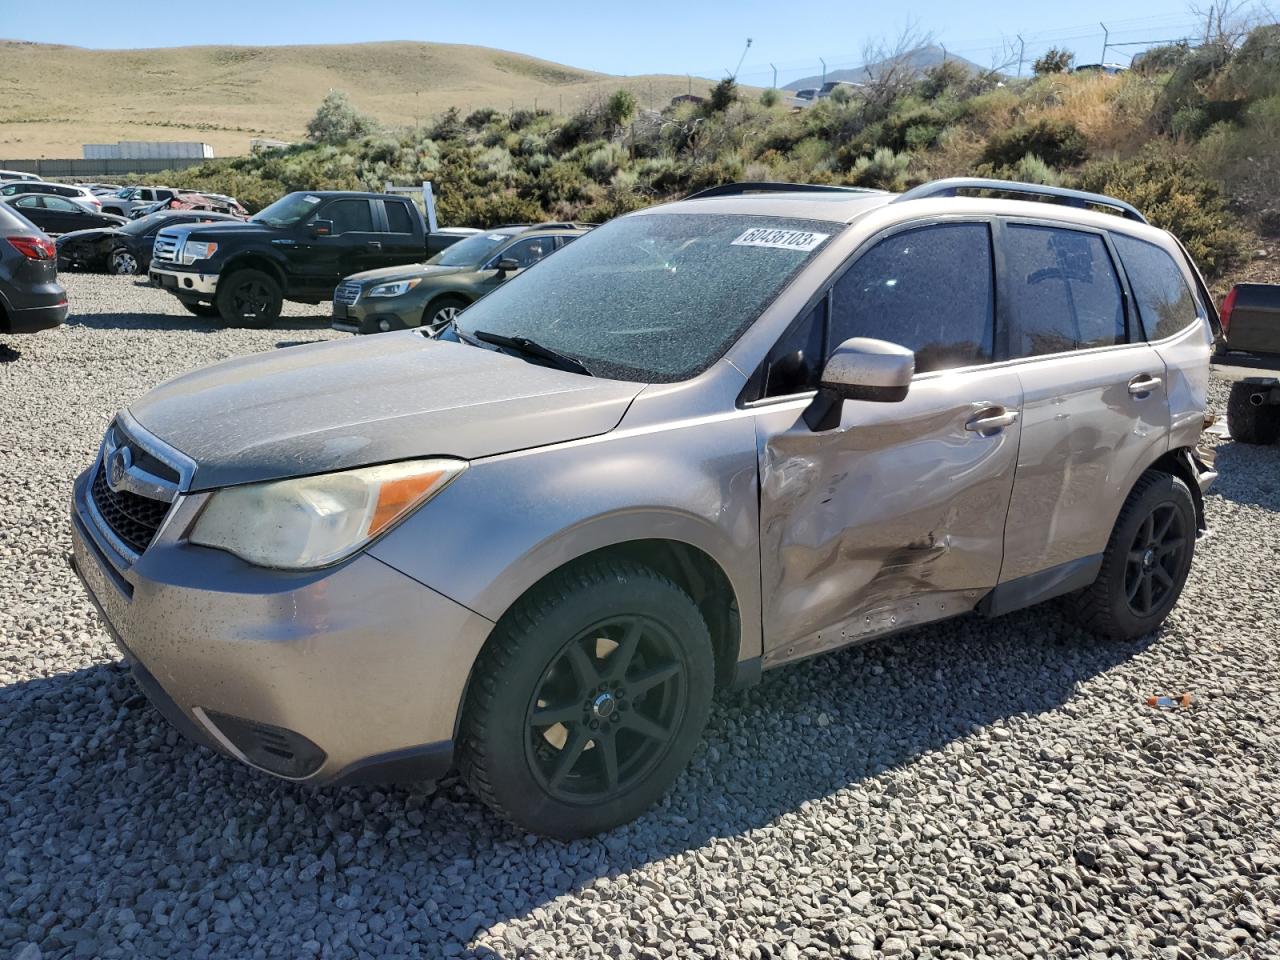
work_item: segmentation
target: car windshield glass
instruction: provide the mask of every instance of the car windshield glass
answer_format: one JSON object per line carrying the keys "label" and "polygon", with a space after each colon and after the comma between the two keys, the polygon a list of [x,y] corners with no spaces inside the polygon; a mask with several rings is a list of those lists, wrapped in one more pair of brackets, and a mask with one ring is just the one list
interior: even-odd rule
{"label": "car windshield glass", "polygon": [[720,358],[841,224],[741,215],[677,214],[656,213],[625,217],[597,229],[500,287],[467,309],[457,326],[464,337],[477,330],[512,337],[524,337],[579,360],[600,376],[644,382],[675,382],[699,374]]}
{"label": "car windshield glass", "polygon": [[270,205],[251,218],[254,222],[261,222],[273,226],[289,226],[300,222],[310,215],[322,201],[321,196],[305,193],[291,193]]}
{"label": "car windshield glass", "polygon": [[490,252],[502,243],[510,239],[510,235],[499,233],[484,233],[471,236],[452,245],[428,260],[427,264],[451,267],[478,266],[486,260]]}

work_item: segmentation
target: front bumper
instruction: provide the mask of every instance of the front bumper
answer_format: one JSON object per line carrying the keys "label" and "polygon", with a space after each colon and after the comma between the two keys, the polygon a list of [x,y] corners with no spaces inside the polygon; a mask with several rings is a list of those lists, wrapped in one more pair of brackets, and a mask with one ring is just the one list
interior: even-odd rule
{"label": "front bumper", "polygon": [[155,542],[131,565],[101,537],[87,511],[87,472],[76,481],[72,516],[73,546],[71,561],[116,642],[132,665],[139,685],[165,716],[190,739],[283,778],[315,784],[434,779],[450,767],[457,718],[472,664],[493,623],[364,553],[334,568],[304,574],[258,569],[224,552],[186,545],[181,536],[206,497],[200,493],[180,499]]}
{"label": "front bumper", "polygon": [[155,266],[154,261],[148,269],[149,280],[152,285],[178,295],[197,296],[210,299],[216,294],[218,274],[207,274]]}
{"label": "front bumper", "polygon": [[421,315],[420,307],[412,315],[397,310],[392,303],[362,302],[349,306],[334,302],[332,309],[331,327],[335,330],[355,334],[373,334],[405,329],[418,325]]}

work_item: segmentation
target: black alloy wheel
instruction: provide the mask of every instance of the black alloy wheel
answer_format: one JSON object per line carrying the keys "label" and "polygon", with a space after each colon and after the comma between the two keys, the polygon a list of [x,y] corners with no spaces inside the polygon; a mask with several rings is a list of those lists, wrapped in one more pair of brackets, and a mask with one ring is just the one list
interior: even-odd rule
{"label": "black alloy wheel", "polygon": [[1125,591],[1130,610],[1139,617],[1148,617],[1163,604],[1170,591],[1178,588],[1177,580],[1188,545],[1189,530],[1184,529],[1183,516],[1175,504],[1166,502],[1156,506],[1141,524],[1129,550],[1125,574]]}
{"label": "black alloy wheel", "polygon": [[681,725],[687,703],[687,678],[673,638],[662,624],[641,616],[623,615],[591,627],[568,641],[546,670],[527,709],[528,738],[525,751],[532,772],[549,795],[567,803],[597,804],[632,788],[648,774],[668,750]]}

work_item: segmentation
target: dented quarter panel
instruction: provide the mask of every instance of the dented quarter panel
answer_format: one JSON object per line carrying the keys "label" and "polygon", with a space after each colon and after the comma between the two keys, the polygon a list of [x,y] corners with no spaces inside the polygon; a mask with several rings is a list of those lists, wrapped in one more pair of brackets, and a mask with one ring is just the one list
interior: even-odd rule
{"label": "dented quarter panel", "polygon": [[856,640],[944,617],[969,608],[999,580],[1006,513],[1013,481],[1020,428],[1017,423],[989,437],[965,429],[965,422],[992,405],[1018,410],[1021,398],[1019,379],[1012,370],[989,368],[917,377],[905,401],[894,403],[845,401],[840,427],[815,434],[802,421],[803,401],[759,410],[756,422],[761,481],[761,561],[766,665],[817,653]]}

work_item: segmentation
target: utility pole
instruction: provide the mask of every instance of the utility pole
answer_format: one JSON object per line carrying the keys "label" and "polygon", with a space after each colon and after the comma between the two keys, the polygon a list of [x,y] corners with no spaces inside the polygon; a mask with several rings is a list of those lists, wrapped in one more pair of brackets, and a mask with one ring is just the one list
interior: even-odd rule
{"label": "utility pole", "polygon": [[692,96],[692,81],[691,74],[687,74],[688,82],[688,94]]}
{"label": "utility pole", "polygon": [[1101,62],[1105,65],[1107,52],[1109,46],[1109,31],[1105,23],[1099,23],[1104,32],[1104,44],[1102,50]]}
{"label": "utility pole", "polygon": [[947,50],[944,44],[939,44],[942,51],[942,61],[944,65],[947,61]]}
{"label": "utility pole", "polygon": [[1025,41],[1019,33],[1016,37],[1019,41],[1018,75],[1019,79],[1022,75],[1024,59],[1025,45]]}
{"label": "utility pole", "polygon": [[752,38],[746,38],[746,45],[732,75],[735,80],[739,73],[746,55],[752,44]]}
{"label": "utility pole", "polygon": [[827,70],[827,67],[824,59],[820,57],[820,62],[822,66],[822,81],[821,85],[824,86],[826,81],[825,79]]}
{"label": "utility pole", "polygon": [[777,70],[776,66],[771,63],[770,64],[773,74],[772,88],[775,89],[777,88]]}

